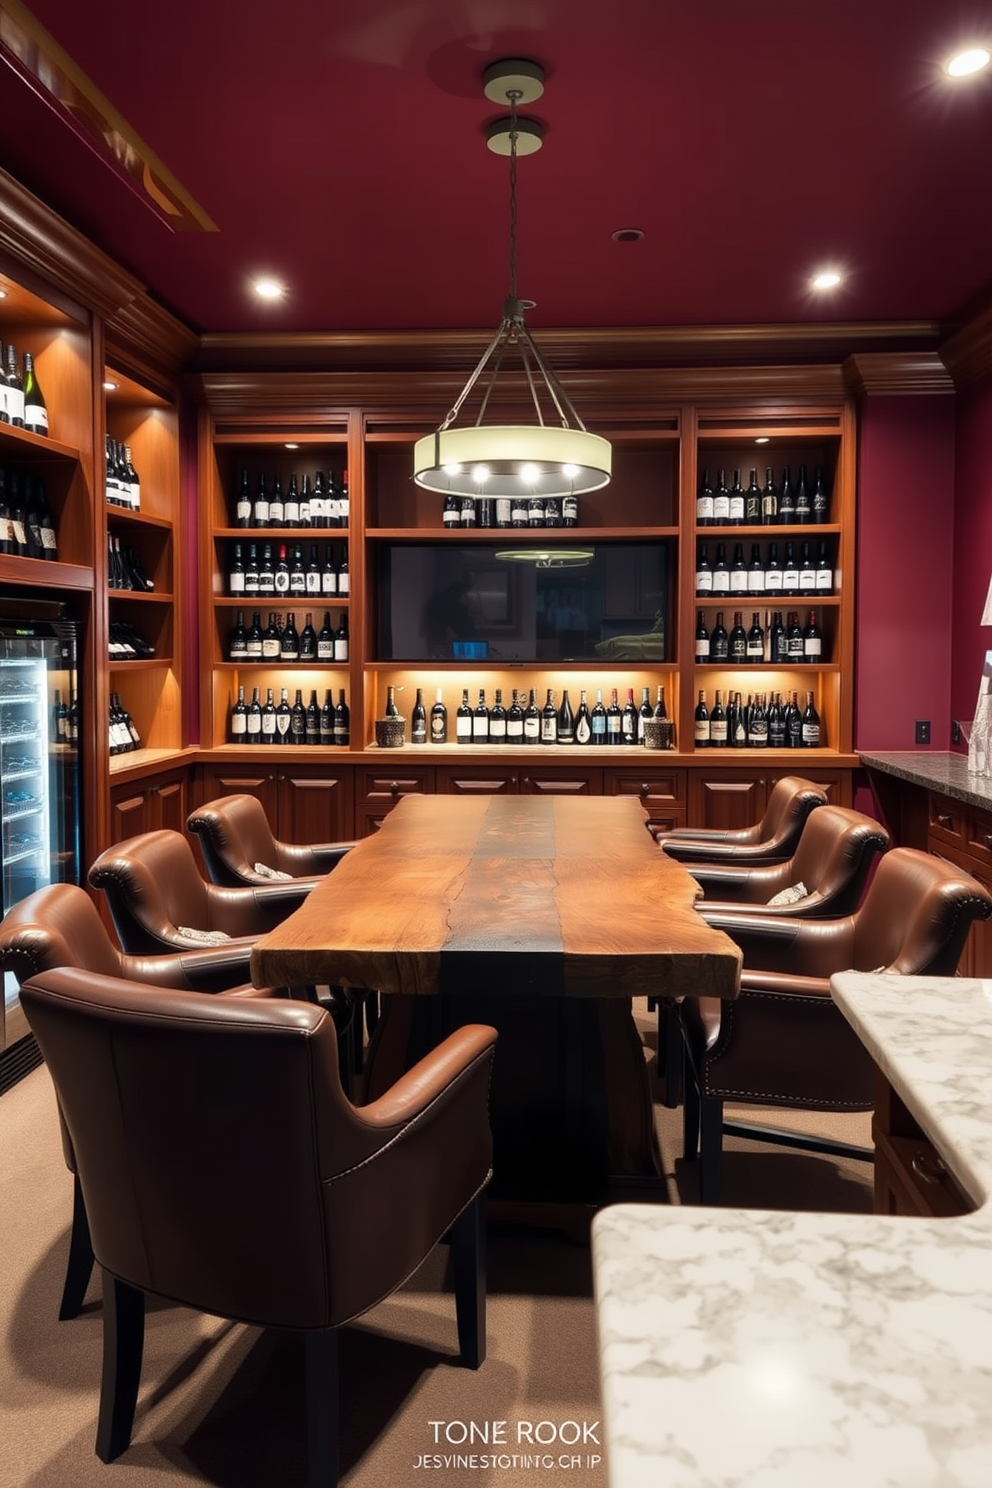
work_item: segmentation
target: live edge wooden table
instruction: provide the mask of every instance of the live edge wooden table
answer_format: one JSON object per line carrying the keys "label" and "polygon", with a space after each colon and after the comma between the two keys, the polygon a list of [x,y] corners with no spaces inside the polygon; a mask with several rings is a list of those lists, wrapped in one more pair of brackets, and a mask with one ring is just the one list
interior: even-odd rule
{"label": "live edge wooden table", "polygon": [[256,985],[342,985],[382,992],[382,1014],[368,1053],[366,1099],[373,1099],[454,1028],[468,1022],[488,1022],[499,1030],[491,1096],[494,1155],[493,1197],[600,1203],[619,1197],[660,1197],[660,1168],[646,1063],[629,1002],[633,996],[736,996],[741,955],[729,938],[708,926],[692,907],[701,892],[684,867],[665,855],[648,834],[638,802],[619,798],[464,797],[405,797],[375,835],[361,841],[283,924],[256,944],[250,961]]}

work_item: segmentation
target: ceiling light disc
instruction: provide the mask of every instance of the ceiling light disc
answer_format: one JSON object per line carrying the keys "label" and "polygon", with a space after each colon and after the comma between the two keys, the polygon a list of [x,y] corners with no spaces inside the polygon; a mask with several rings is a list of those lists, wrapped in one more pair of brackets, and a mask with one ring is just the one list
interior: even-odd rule
{"label": "ceiling light disc", "polygon": [[541,97],[544,91],[544,70],[538,63],[524,59],[502,59],[490,64],[484,71],[484,93],[489,100],[498,104],[507,104],[510,100],[511,94],[515,94],[517,104],[529,105]]}
{"label": "ceiling light disc", "polygon": [[[519,116],[516,121],[516,154],[521,157],[535,153],[541,148],[543,141],[543,126],[535,119]],[[504,156],[511,156],[512,120],[508,115],[493,121],[487,128],[487,145],[492,152]]]}

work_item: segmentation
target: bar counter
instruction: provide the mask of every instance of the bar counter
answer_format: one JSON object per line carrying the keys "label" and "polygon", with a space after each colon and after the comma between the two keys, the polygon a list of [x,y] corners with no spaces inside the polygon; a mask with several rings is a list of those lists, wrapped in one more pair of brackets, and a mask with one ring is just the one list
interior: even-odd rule
{"label": "bar counter", "polygon": [[617,1205],[601,1212],[593,1223],[593,1246],[609,1488],[937,1488],[989,1488],[992,1473],[992,981],[846,974],[831,980],[835,1000],[976,1209],[952,1219]]}
{"label": "bar counter", "polygon": [[974,807],[985,809],[992,809],[992,778],[974,773],[968,769],[968,756],[963,754],[916,751],[903,751],[861,755],[860,760],[863,767],[895,778],[926,790],[935,791]]}

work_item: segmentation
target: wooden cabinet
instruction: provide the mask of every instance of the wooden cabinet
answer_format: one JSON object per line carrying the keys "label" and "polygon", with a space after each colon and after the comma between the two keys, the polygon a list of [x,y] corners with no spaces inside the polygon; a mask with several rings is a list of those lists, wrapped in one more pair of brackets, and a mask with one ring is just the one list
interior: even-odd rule
{"label": "wooden cabinet", "polygon": [[111,789],[111,843],[117,843],[129,837],[164,828],[184,834],[189,809],[188,802],[189,795],[186,769],[179,769],[138,781],[118,784]]}
{"label": "wooden cabinet", "polygon": [[876,1097],[872,1128],[875,1149],[874,1202],[875,1213],[930,1217],[950,1217],[969,1212],[976,1207],[956,1182],[939,1153],[883,1075],[879,1071],[876,1076]]}
{"label": "wooden cabinet", "polygon": [[653,831],[667,831],[686,823],[686,803],[687,773],[685,769],[667,768],[663,762],[664,756],[656,753],[646,753],[642,768],[627,767],[605,770],[604,775],[604,790],[606,794],[633,796],[638,799],[645,812],[647,826]]}
{"label": "wooden cabinet", "polygon": [[[943,858],[974,877],[983,887],[992,893],[992,813],[931,791],[928,795],[928,816],[927,847],[929,851]],[[973,926],[964,947],[958,969],[960,975],[973,977],[992,977],[992,921],[977,921]]]}
{"label": "wooden cabinet", "polygon": [[434,788],[434,771],[431,767],[407,763],[398,750],[399,757],[392,768],[384,761],[383,766],[360,766],[355,771],[355,830],[357,837],[365,836],[376,830],[391,810],[407,795],[430,793]]}
{"label": "wooden cabinet", "polygon": [[783,766],[762,770],[750,768],[698,768],[689,772],[688,822],[694,827],[722,830],[736,830],[750,826],[761,819],[776,781],[784,775],[797,775],[822,785],[831,803],[849,807],[851,803],[850,772],[838,769],[829,770],[809,765],[807,751],[794,751],[792,768]]}
{"label": "wooden cabinet", "polygon": [[257,769],[236,764],[198,764],[195,773],[195,795],[197,806],[228,794],[254,795],[260,802],[275,836],[285,841],[303,844],[351,839],[354,832],[353,792],[353,770],[337,768],[331,764],[280,759],[264,760]]}

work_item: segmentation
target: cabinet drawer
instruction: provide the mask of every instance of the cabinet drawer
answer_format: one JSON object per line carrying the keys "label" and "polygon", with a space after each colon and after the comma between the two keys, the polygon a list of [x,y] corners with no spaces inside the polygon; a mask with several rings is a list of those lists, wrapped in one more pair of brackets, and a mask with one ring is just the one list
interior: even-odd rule
{"label": "cabinet drawer", "polygon": [[887,1193],[887,1200],[876,1205],[882,1211],[933,1217],[951,1217],[971,1212],[975,1206],[960,1189],[936,1150],[924,1135],[895,1135],[883,1132],[876,1121],[873,1125],[873,1135],[876,1151],[876,1194]]}
{"label": "cabinet drawer", "polygon": [[966,841],[966,825],[968,818],[968,810],[964,805],[946,796],[929,794],[929,834],[943,841],[964,846]]}
{"label": "cabinet drawer", "polygon": [[635,796],[640,799],[646,809],[684,810],[686,805],[686,771],[679,769],[665,770],[654,765],[650,759],[642,770],[629,767],[605,770],[604,793],[608,795]]}
{"label": "cabinet drawer", "polygon": [[391,771],[387,768],[364,768],[356,771],[355,815],[357,834],[362,837],[374,831],[393,807],[407,795],[430,793],[434,786],[434,770],[428,766],[401,768],[403,761],[397,761],[397,768]]}
{"label": "cabinet drawer", "polygon": [[967,849],[984,867],[992,866],[992,814],[970,810],[965,819]]}
{"label": "cabinet drawer", "polygon": [[454,765],[436,767],[436,789],[438,793],[452,793],[462,795],[517,794],[517,769],[488,768],[477,765],[460,768]]}
{"label": "cabinet drawer", "polygon": [[554,795],[600,795],[602,791],[602,773],[596,768],[582,768],[550,767],[537,764],[533,766],[521,766],[519,772],[519,789],[521,794]]}

